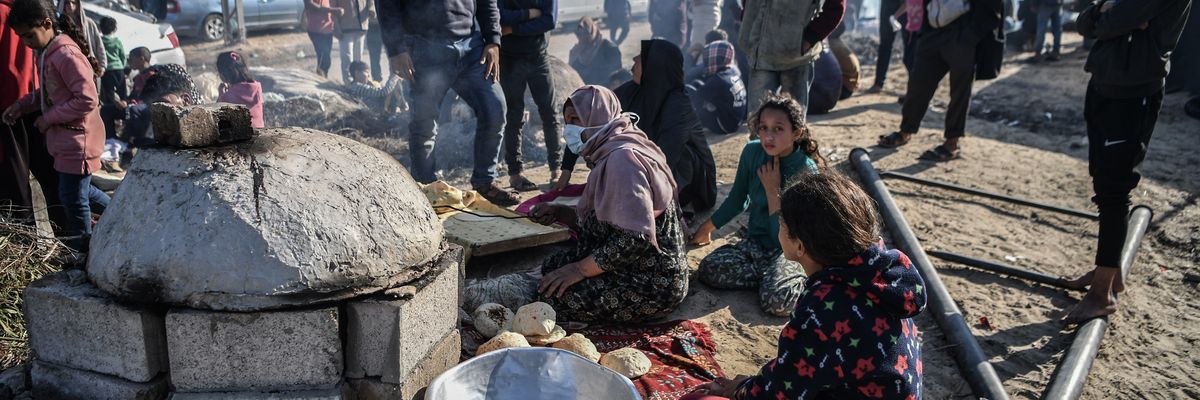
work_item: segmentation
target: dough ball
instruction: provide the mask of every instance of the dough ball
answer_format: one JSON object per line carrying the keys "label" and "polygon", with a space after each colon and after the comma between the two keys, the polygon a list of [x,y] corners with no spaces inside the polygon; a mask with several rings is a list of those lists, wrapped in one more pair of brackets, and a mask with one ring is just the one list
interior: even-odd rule
{"label": "dough ball", "polygon": [[511,330],[511,325],[514,315],[512,311],[502,305],[494,303],[488,303],[482,305],[474,311],[473,317],[474,325],[477,331],[489,338],[494,337],[502,331]]}
{"label": "dough ball", "polygon": [[581,334],[576,333],[562,339],[553,344],[554,348],[570,351],[594,362],[598,362],[600,358],[600,354],[592,341]]}
{"label": "dough ball", "polygon": [[553,331],[556,324],[556,314],[552,307],[548,304],[543,302],[536,302],[520,307],[517,311],[512,324],[512,328],[516,332],[526,336],[543,336],[550,335]]}
{"label": "dough ball", "polygon": [[[439,181],[423,186],[422,191],[434,207],[446,206],[463,207],[464,194],[461,190],[441,181]],[[447,212],[451,210],[448,208],[444,210],[440,209],[435,211]]]}
{"label": "dough ball", "polygon": [[651,366],[651,362],[641,351],[631,348],[623,348],[605,354],[600,360],[600,364],[630,379],[635,379],[649,372]]}
{"label": "dough ball", "polygon": [[565,330],[560,326],[556,325],[549,335],[539,336],[527,336],[526,338],[532,346],[547,346],[555,343],[563,339],[566,335]]}
{"label": "dough ball", "polygon": [[504,331],[478,347],[476,353],[477,356],[485,354],[489,352],[506,348],[523,347],[531,347],[523,335],[512,332]]}

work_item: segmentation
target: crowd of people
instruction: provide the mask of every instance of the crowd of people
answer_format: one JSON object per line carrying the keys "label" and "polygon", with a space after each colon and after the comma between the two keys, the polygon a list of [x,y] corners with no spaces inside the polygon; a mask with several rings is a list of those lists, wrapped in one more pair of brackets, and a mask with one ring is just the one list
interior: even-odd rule
{"label": "crowd of people", "polygon": [[[470,185],[486,199],[501,206],[516,206],[521,193],[542,187],[523,175],[521,144],[527,91],[538,109],[551,175],[549,190],[566,189],[580,157],[590,169],[577,206],[539,204],[529,212],[536,222],[567,224],[578,236],[573,248],[544,259],[538,296],[568,320],[634,323],[667,316],[685,299],[689,286],[688,246],[709,244],[713,233],[746,212],[749,220],[734,241],[711,252],[700,263],[696,280],[718,289],[757,290],[763,312],[791,318],[780,337],[779,352],[758,374],[707,384],[690,398],[919,397],[922,366],[913,317],[925,307],[922,277],[903,253],[883,247],[873,202],[856,184],[827,166],[807,114],[828,112],[859,88],[858,60],[841,39],[844,0],[651,0],[648,11],[653,38],[642,41],[638,54],[622,56],[619,44],[628,38],[631,10],[628,1],[605,0],[607,35],[592,16],[573,21],[575,43],[567,61],[587,85],[557,99],[548,46],[551,32],[560,25],[557,0],[432,0],[416,2],[357,0],[305,0],[306,29],[317,52],[317,73],[328,75],[333,38],[341,44],[341,74],[350,94],[377,110],[409,113],[410,172],[420,184],[437,181],[439,168],[433,154],[440,106],[451,90],[473,110],[476,120]],[[27,171],[36,175],[69,246],[86,255],[93,214],[102,214],[109,197],[88,182],[102,167],[102,154],[118,143],[135,149],[153,144],[149,104],[204,104],[183,65],[154,64],[148,48],[124,49],[115,20],[90,21],[75,0],[0,0],[0,48],[11,50],[0,96],[5,126],[3,189],[13,205],[32,208]],[[1071,282],[1090,291],[1065,319],[1074,323],[1113,312],[1122,284],[1117,266],[1131,197],[1162,101],[1167,55],[1179,39],[1191,0],[1095,0],[1078,19],[1079,32],[1092,41],[1086,69],[1092,74],[1085,102],[1091,171],[1101,215],[1095,271]],[[1003,52],[1002,1],[969,0],[969,9],[936,9],[930,0],[882,0],[881,44],[872,92],[883,90],[896,30],[902,33],[908,75],[899,130],[879,138],[879,147],[903,147],[916,133],[940,82],[949,74],[950,90],[943,141],[920,158],[941,163],[959,158],[974,80],[992,78],[1001,61],[993,54],[997,41]],[[215,63],[222,83],[217,101],[246,105],[255,127],[264,127],[263,90],[240,52],[220,52]],[[738,132],[746,126],[752,138],[743,146],[730,192],[718,202],[717,171],[707,137]],[[1037,60],[1055,60],[1060,50],[1059,1],[1034,0],[1038,8]],[[388,69],[377,54],[363,60],[364,45],[386,51]],[[506,162],[509,188],[498,183],[501,151]],[[1054,50],[1044,50],[1045,24],[1054,29]],[[633,62],[630,71],[621,67],[626,56]]]}

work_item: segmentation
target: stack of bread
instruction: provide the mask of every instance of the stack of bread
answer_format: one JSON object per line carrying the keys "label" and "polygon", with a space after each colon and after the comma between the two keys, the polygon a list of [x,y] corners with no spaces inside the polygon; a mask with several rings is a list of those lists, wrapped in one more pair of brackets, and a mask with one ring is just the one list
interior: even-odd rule
{"label": "stack of bread", "polygon": [[481,345],[476,352],[476,356],[500,349],[517,347],[548,346],[572,352],[615,371],[633,380],[647,373],[651,365],[650,361],[641,351],[631,348],[622,348],[601,356],[594,343],[583,335],[578,333],[567,336],[565,330],[557,324],[555,311],[548,303],[536,302],[521,307],[514,313],[503,305],[492,303],[483,304],[475,310],[473,317],[476,330],[491,339]]}

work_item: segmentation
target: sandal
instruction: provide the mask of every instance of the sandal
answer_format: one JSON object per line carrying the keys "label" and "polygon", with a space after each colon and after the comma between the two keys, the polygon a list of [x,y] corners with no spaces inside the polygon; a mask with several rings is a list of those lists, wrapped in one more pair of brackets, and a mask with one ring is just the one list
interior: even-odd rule
{"label": "sandal", "polygon": [[504,207],[517,205],[521,201],[517,193],[504,190],[494,183],[487,186],[473,188],[483,197],[494,204]]}
{"label": "sandal", "polygon": [[904,134],[900,132],[893,132],[887,135],[880,135],[877,145],[884,148],[896,148],[905,145],[910,141],[912,134]]}
{"label": "sandal", "polygon": [[959,149],[950,149],[943,145],[939,145],[932,149],[925,151],[918,159],[937,162],[944,162],[954,160],[960,158],[960,153]]}
{"label": "sandal", "polygon": [[512,188],[520,192],[524,192],[538,190],[539,186],[527,179],[523,178],[518,178],[519,183],[511,184]]}

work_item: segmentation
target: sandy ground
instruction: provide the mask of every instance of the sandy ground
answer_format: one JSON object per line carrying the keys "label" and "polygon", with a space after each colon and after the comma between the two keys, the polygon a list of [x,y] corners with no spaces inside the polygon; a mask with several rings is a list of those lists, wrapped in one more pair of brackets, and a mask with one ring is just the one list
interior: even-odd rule
{"label": "sandy ground", "polygon": [[[910,144],[896,151],[871,148],[877,136],[897,129],[901,110],[895,99],[904,90],[905,72],[895,62],[884,94],[859,95],[843,101],[833,113],[810,118],[823,153],[839,168],[852,174],[845,160],[852,147],[868,147],[878,169],[898,171],[1079,209],[1092,210],[1082,112],[1087,76],[1081,69],[1085,53],[1077,50],[1079,38],[1069,33],[1063,62],[1033,65],[1011,60],[998,80],[977,83],[962,159],[944,164],[921,163],[915,157],[939,142],[948,89],[943,85],[924,121],[924,127]],[[1196,165],[1200,165],[1200,123],[1182,113],[1183,96],[1171,94],[1166,100],[1133,202],[1150,206],[1156,213],[1087,384],[1083,398],[1200,398],[1199,302],[1200,186]],[[889,182],[890,189],[926,248],[952,251],[1015,264],[1051,274],[1074,275],[1090,270],[1096,236],[1095,222],[900,182]],[[1013,398],[1039,398],[1074,334],[1056,323],[1079,294],[993,275],[940,261],[936,267]],[[755,293],[715,290],[693,280],[688,298],[671,317],[693,319],[710,325],[719,344],[718,359],[730,375],[751,374],[775,354],[778,333],[785,319],[766,316],[759,310]],[[928,399],[970,398],[970,392],[957,369],[950,347],[928,313],[917,318],[922,331]],[[294,60],[298,48],[311,53],[302,33],[252,36],[250,51],[276,66],[309,66],[313,59]],[[469,273],[476,277],[534,268],[554,246],[472,260]],[[744,133],[710,138],[723,191],[731,185],[739,152],[748,135]],[[713,244],[688,253],[693,269],[708,252],[725,243],[738,224],[730,224]],[[189,64],[198,69],[219,45],[188,46]],[[574,39],[562,34],[553,37],[551,51],[563,58]],[[645,36],[645,24],[638,24],[623,49],[629,59],[637,50],[636,37]],[[549,179],[545,165],[530,169],[527,176],[542,183]],[[575,172],[574,182],[583,182],[587,169],[581,165]],[[992,322],[990,330],[975,323],[985,316]],[[873,77],[873,68],[867,66],[862,76]]]}

